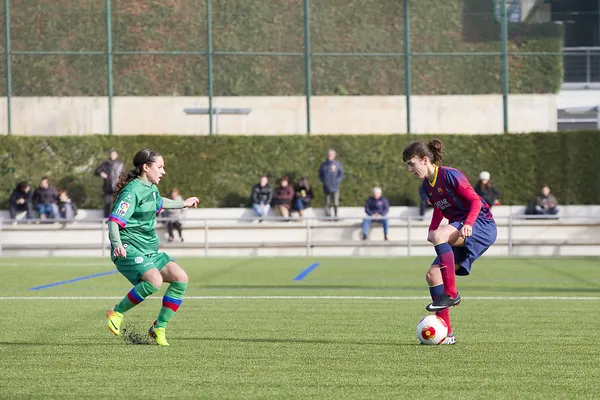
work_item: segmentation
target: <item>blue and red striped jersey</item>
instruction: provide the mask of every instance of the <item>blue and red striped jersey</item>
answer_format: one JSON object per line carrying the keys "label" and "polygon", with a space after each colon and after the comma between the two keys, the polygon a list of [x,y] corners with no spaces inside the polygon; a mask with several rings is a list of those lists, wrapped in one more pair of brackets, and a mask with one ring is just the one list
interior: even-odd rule
{"label": "blue and red striped jersey", "polygon": [[[420,190],[421,197],[428,200],[433,206],[441,211],[442,216],[450,222],[459,222],[473,226],[477,218],[482,218],[493,220],[493,216],[487,203],[478,195],[470,184],[465,174],[456,169],[444,166],[436,167],[436,175],[431,184],[428,179],[424,179],[423,184]],[[441,220],[437,222],[439,227]],[[437,229],[437,225],[432,228]]]}

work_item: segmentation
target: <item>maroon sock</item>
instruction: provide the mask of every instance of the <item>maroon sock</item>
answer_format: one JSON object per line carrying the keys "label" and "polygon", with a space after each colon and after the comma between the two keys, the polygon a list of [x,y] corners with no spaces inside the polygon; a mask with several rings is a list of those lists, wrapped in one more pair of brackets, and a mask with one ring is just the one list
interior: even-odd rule
{"label": "maroon sock", "polygon": [[456,297],[457,293],[455,275],[455,265],[454,254],[451,247],[448,243],[444,243],[434,246],[439,259],[440,269],[444,286],[445,293],[452,297]]}

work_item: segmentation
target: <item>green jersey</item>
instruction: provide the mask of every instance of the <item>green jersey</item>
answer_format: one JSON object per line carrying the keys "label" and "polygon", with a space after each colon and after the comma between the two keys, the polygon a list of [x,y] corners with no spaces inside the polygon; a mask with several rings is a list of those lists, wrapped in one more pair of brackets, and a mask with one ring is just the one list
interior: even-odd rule
{"label": "green jersey", "polygon": [[142,254],[148,254],[157,252],[159,247],[159,240],[155,230],[156,216],[162,210],[163,200],[159,193],[157,186],[151,183],[138,178],[133,180],[125,186],[119,194],[113,206],[109,219],[119,225],[120,229],[120,237],[124,246],[128,245],[133,247]]}

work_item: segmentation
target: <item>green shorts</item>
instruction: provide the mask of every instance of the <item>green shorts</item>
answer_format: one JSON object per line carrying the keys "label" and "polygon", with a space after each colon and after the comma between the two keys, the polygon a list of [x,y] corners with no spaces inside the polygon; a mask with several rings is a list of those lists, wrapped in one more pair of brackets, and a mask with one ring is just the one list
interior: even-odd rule
{"label": "green shorts", "polygon": [[124,276],[134,285],[139,283],[143,274],[151,269],[156,268],[160,271],[173,259],[164,252],[159,252],[143,255],[141,253],[134,251],[132,247],[128,246],[126,258],[115,258],[112,255],[112,260],[119,272]]}

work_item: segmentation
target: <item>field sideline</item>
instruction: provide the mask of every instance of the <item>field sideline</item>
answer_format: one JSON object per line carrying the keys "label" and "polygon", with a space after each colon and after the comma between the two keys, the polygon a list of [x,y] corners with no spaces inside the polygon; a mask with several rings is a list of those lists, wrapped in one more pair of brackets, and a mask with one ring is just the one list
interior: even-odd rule
{"label": "field sideline", "polygon": [[0,258],[0,315],[5,323],[0,333],[0,398],[81,398],[86,397],[169,398],[264,398],[307,399],[423,398],[441,396],[462,399],[531,399],[600,398],[600,348],[594,335],[600,330],[600,264],[597,258],[550,259],[515,259],[485,258],[477,262],[470,277],[457,279],[464,304],[451,311],[458,342],[456,346],[420,346],[415,337],[416,322],[427,313],[428,293],[424,277],[430,258],[379,259],[375,258],[218,258],[177,260],[191,276],[188,296],[167,330],[170,348],[131,344],[145,341],[143,334],[160,308],[159,296],[149,299],[125,315],[130,339],[113,337],[105,326],[104,312],[131,288],[107,259],[52,258],[48,259]]}

